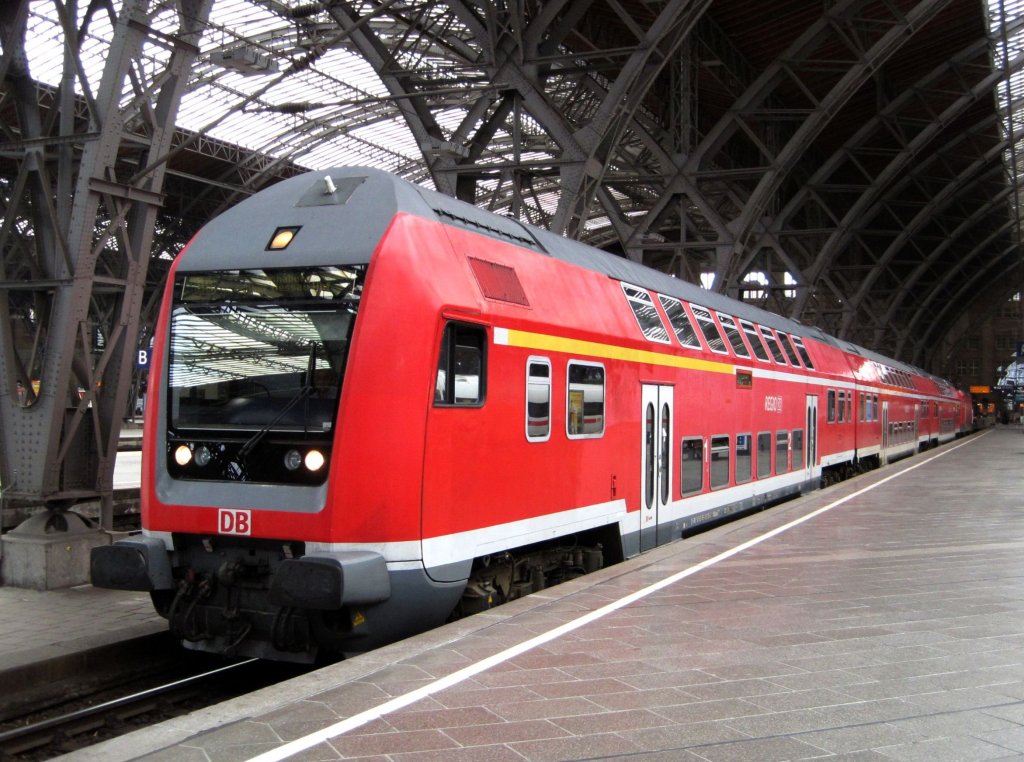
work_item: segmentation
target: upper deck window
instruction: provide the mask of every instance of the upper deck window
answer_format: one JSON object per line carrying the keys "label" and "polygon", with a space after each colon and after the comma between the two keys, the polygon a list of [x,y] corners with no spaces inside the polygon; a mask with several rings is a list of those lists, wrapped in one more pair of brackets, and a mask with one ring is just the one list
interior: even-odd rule
{"label": "upper deck window", "polygon": [[710,312],[705,308],[691,303],[691,309],[698,323],[711,351],[722,354],[727,354],[726,344],[721,332]]}
{"label": "upper deck window", "polygon": [[701,344],[693,324],[682,303],[674,298],[659,294],[659,299],[664,310],[681,345],[688,348],[701,349]]}
{"label": "upper deck window", "polygon": [[660,343],[670,343],[669,334],[655,306],[651,296],[647,290],[622,282],[621,286],[642,332],[648,340]]}
{"label": "upper deck window", "polygon": [[811,360],[804,343],[801,337],[795,335],[791,337],[794,345],[805,365],[809,369],[814,369],[814,365]]}
{"label": "upper deck window", "polygon": [[749,343],[757,359],[765,362],[769,362],[769,356],[761,339],[754,325],[748,321],[744,320],[740,320],[740,325],[746,334]]}
{"label": "upper deck window", "polygon": [[778,364],[785,365],[787,364],[783,353],[776,338],[773,330],[763,325],[759,327],[762,335],[773,357]]}
{"label": "upper deck window", "polygon": [[787,334],[782,331],[778,332],[780,343],[790,362],[794,367],[800,367],[800,363],[795,350],[794,350]]}
{"label": "upper deck window", "polygon": [[720,313],[716,313],[736,356],[744,358],[750,358],[750,354],[745,345],[735,322],[731,316]]}

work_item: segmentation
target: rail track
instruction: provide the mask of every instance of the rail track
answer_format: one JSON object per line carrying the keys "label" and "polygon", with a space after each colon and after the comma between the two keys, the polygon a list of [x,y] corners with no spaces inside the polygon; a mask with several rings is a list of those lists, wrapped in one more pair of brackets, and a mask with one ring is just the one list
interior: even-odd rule
{"label": "rail track", "polygon": [[255,658],[195,673],[167,678],[146,687],[126,686],[117,691],[108,690],[80,698],[61,706],[51,706],[39,711],[29,711],[0,725],[0,762],[34,762],[77,750],[146,726],[246,693],[307,671],[311,667],[262,662]]}

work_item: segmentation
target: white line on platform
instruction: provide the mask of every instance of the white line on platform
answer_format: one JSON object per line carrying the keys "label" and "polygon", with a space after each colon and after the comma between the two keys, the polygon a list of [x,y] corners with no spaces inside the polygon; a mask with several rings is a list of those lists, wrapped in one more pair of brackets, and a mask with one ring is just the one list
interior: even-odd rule
{"label": "white line on platform", "polygon": [[796,519],[674,574],[578,618],[459,670],[447,676],[327,727],[252,758],[247,762],[277,762],[411,705],[418,701],[458,684],[478,674],[606,616],[700,571],[725,560],[816,517],[976,440],[972,439],[934,455]]}

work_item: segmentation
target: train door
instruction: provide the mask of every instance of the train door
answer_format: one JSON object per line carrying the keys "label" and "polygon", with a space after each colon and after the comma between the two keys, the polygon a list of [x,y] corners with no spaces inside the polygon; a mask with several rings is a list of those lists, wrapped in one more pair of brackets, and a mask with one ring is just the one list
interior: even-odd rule
{"label": "train door", "polygon": [[806,395],[806,426],[807,436],[804,466],[807,478],[811,478],[818,460],[817,445],[818,403],[818,397],[814,395]]}
{"label": "train door", "polygon": [[888,401],[883,401],[881,407],[881,416],[882,430],[881,434],[882,442],[882,451],[883,455],[881,459],[882,464],[886,463],[885,453],[889,445],[889,405]]}
{"label": "train door", "polygon": [[642,429],[643,433],[641,465],[642,469],[641,488],[641,551],[658,545],[658,523],[659,511],[667,506],[671,499],[673,423],[673,387],[664,385],[644,384],[642,388]]}

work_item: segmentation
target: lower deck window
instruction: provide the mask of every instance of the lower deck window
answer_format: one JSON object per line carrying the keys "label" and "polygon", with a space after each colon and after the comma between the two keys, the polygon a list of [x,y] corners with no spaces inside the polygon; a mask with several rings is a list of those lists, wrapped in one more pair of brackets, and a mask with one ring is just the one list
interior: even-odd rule
{"label": "lower deck window", "polygon": [[772,467],[771,459],[772,447],[772,436],[771,432],[760,432],[757,438],[757,474],[758,478],[765,478],[771,475]]}
{"label": "lower deck window", "polygon": [[551,365],[547,359],[531,357],[528,361],[527,368],[526,432],[528,441],[547,441],[550,437],[551,393]]}
{"label": "lower deck window", "polygon": [[800,428],[792,431],[792,462],[794,470],[805,468],[804,457],[804,432]]}
{"label": "lower deck window", "polygon": [[727,486],[729,482],[731,448],[730,447],[730,437],[726,435],[711,437],[710,486],[712,490]]}
{"label": "lower deck window", "polygon": [[573,361],[568,364],[568,375],[566,417],[567,437],[572,438],[596,438],[603,436],[605,415],[605,368],[598,364]]}
{"label": "lower deck window", "polygon": [[782,474],[786,473],[790,470],[789,465],[789,431],[778,431],[776,434],[776,474]]}
{"label": "lower deck window", "polygon": [[683,438],[681,445],[681,495],[685,496],[700,493],[703,489],[703,477],[704,465],[703,450],[703,438]]}
{"label": "lower deck window", "polygon": [[752,476],[753,453],[752,442],[752,436],[749,434],[741,434],[736,437],[735,456],[736,460],[735,473],[735,480],[737,484],[743,483],[751,480]]}

